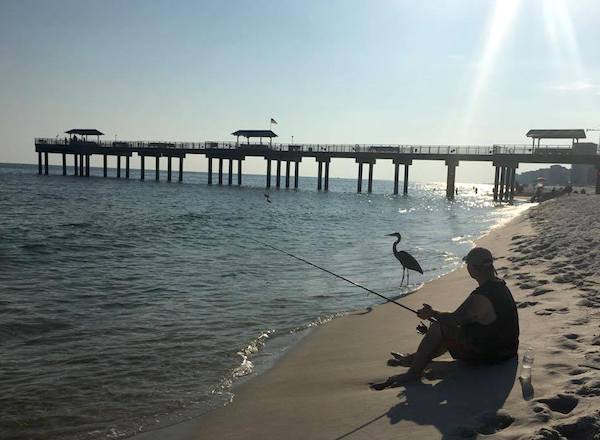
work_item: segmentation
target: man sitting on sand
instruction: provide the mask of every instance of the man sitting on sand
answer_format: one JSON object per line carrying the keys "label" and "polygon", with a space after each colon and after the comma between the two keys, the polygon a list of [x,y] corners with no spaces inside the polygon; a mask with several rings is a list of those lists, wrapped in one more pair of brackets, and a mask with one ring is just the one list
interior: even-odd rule
{"label": "man sitting on sand", "polygon": [[408,372],[388,378],[385,382],[373,384],[372,388],[379,390],[419,379],[428,363],[448,350],[453,358],[473,364],[495,364],[511,358],[517,354],[519,339],[519,327],[517,309],[510,291],[503,280],[499,279],[493,264],[493,257],[490,251],[484,248],[476,247],[463,259],[467,264],[468,273],[479,285],[455,311],[450,313],[436,311],[426,304],[417,313],[421,319],[432,321],[415,354],[393,354],[396,358],[390,362],[410,367]]}

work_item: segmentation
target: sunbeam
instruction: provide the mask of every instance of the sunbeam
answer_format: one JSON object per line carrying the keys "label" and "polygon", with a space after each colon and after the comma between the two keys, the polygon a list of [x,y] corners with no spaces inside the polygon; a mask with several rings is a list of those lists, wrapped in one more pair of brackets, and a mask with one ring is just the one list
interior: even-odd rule
{"label": "sunbeam", "polygon": [[566,80],[578,83],[584,83],[587,79],[587,75],[582,61],[576,36],[569,9],[567,0],[547,0],[543,2],[544,20],[545,31],[551,46],[550,50],[561,80]]}
{"label": "sunbeam", "polygon": [[466,110],[462,126],[461,137],[464,140],[468,139],[473,120],[474,115],[479,105],[482,94],[488,86],[492,71],[496,64],[498,55],[507,34],[510,29],[518,10],[520,4],[520,0],[496,0],[493,13],[486,30],[486,37],[476,70],[476,75],[467,101]]}

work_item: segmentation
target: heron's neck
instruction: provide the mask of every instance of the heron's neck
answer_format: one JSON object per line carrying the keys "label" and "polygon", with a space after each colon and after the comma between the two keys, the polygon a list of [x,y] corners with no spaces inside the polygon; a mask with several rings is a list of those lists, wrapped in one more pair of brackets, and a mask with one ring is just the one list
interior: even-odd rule
{"label": "heron's neck", "polygon": [[399,238],[395,241],[394,246],[395,247],[397,247],[398,243],[399,244],[401,240],[401,238]]}

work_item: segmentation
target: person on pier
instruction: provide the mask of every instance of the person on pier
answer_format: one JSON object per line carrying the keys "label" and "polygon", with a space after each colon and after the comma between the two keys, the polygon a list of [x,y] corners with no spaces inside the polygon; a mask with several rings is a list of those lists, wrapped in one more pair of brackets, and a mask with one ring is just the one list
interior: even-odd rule
{"label": "person on pier", "polygon": [[409,370],[405,373],[389,377],[385,382],[371,384],[375,390],[398,386],[419,379],[427,365],[431,360],[449,351],[453,358],[472,364],[493,364],[505,361],[516,356],[519,342],[519,326],[517,308],[511,293],[505,282],[497,277],[497,273],[493,265],[493,257],[490,251],[484,248],[476,247],[463,259],[467,264],[468,273],[479,285],[454,312],[440,312],[425,304],[417,313],[421,319],[430,320],[431,324],[427,330],[420,326],[420,330],[425,333],[416,353],[408,354],[391,353],[394,357],[388,364],[408,366]]}

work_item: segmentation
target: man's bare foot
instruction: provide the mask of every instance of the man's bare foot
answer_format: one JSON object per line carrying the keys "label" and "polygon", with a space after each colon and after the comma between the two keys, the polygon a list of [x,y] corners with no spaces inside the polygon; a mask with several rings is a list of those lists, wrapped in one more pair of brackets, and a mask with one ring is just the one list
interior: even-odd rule
{"label": "man's bare foot", "polygon": [[374,390],[382,390],[386,388],[392,388],[404,385],[405,384],[416,381],[420,379],[420,374],[414,373],[409,371],[405,373],[389,377],[386,381],[377,383],[373,383],[369,386]]}
{"label": "man's bare foot", "polygon": [[410,367],[412,364],[414,358],[414,354],[401,353],[395,352],[391,352],[392,358],[387,361],[388,366],[399,366]]}

